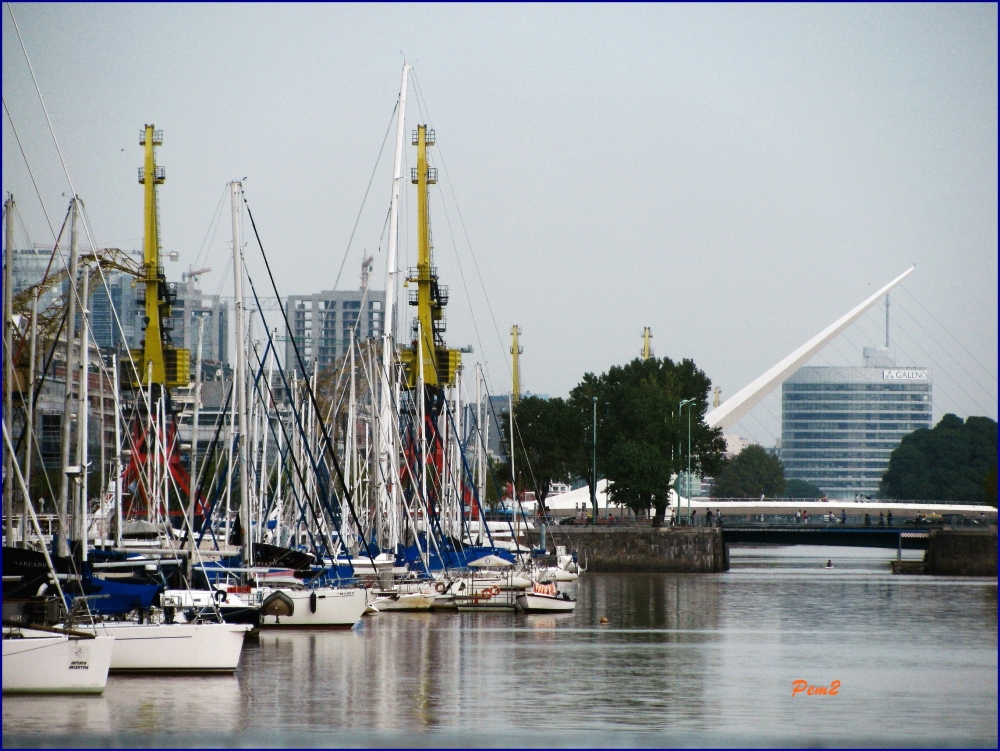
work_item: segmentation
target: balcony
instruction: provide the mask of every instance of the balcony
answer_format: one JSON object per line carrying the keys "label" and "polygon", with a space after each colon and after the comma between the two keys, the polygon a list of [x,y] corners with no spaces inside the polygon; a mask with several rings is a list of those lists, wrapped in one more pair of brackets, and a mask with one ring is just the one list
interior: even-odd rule
{"label": "balcony", "polygon": [[[161,166],[156,166],[154,169],[154,184],[162,184],[165,180],[165,167]],[[145,180],[144,167],[138,167],[138,180],[139,184],[145,184]]]}
{"label": "balcony", "polygon": [[[153,130],[153,145],[156,146],[162,145],[163,141],[163,132],[161,128],[160,130]],[[144,129],[140,131],[139,142],[139,146],[146,146],[146,130]]]}

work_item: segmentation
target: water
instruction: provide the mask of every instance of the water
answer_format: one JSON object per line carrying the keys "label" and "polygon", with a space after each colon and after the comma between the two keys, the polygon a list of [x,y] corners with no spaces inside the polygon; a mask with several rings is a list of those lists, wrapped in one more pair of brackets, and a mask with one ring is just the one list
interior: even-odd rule
{"label": "water", "polygon": [[[719,575],[588,575],[576,586],[577,611],[566,615],[395,613],[365,618],[355,631],[266,632],[245,646],[239,673],[225,677],[110,677],[103,697],[4,697],[3,746],[22,745],[500,745],[541,746],[784,745],[997,746],[997,581],[890,575],[887,562],[896,551],[801,547],[732,549],[732,571]],[[837,696],[792,695],[792,682],[799,678],[814,686],[842,682]]]}

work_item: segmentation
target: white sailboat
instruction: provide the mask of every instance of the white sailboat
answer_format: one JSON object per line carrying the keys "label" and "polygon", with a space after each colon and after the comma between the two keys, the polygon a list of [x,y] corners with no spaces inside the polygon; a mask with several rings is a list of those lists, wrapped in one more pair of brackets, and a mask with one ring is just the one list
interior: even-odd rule
{"label": "white sailboat", "polygon": [[86,636],[35,630],[22,627],[4,627],[2,653],[2,690],[4,694],[26,693],[31,694],[99,694],[104,692],[113,654],[114,639],[113,635]]}

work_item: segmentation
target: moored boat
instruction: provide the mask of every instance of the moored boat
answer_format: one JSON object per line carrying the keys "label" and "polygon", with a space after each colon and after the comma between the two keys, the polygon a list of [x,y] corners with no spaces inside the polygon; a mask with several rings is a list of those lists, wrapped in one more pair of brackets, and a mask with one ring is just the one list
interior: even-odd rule
{"label": "moored boat", "polygon": [[540,583],[536,582],[531,591],[526,591],[517,595],[517,602],[522,611],[529,613],[573,612],[577,602],[565,593],[559,591],[554,583]]}
{"label": "moored boat", "polygon": [[104,691],[112,659],[114,638],[108,635],[75,634],[71,632],[54,633],[55,629],[43,631],[17,626],[8,628],[5,623],[2,652],[2,690],[4,694],[20,693],[39,694],[99,694]]}

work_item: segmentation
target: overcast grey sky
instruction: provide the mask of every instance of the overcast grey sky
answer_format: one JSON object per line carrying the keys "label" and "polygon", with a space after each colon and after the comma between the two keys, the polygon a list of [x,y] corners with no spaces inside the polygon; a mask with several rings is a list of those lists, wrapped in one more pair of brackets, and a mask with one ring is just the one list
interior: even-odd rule
{"label": "overcast grey sky", "polygon": [[[432,156],[443,177],[431,196],[436,266],[451,291],[447,339],[451,346],[473,345],[499,393],[510,388],[505,352],[513,323],[523,327],[523,389],[562,396],[588,371],[601,371],[639,355],[642,327],[652,326],[656,355],[693,358],[727,397],[914,262],[918,268],[893,299],[893,335],[901,364],[930,366],[935,378],[935,412],[997,415],[997,5],[56,5],[15,3],[13,8],[69,168],[101,246],[141,247],[140,129],[149,121],[166,133],[157,157],[168,173],[159,194],[163,249],[181,254],[167,272],[173,279],[197,260],[215,270],[202,278],[202,289],[231,294],[228,215],[210,232],[227,181],[241,178],[283,295],[332,288],[394,108],[403,56],[416,67],[406,121],[434,126],[439,142]],[[3,93],[53,224],[61,223],[69,192],[6,7],[3,20]],[[376,252],[376,279],[383,279],[392,149],[389,137],[339,287],[356,288],[364,249]],[[52,240],[5,114],[3,130],[3,189],[15,193],[32,242]],[[876,307],[812,364],[861,364],[861,346],[883,344],[884,309]],[[780,435],[780,404],[775,394],[740,422],[735,431],[768,444]],[[414,254],[413,189],[407,183],[403,251]],[[265,278],[253,244],[247,265],[259,286]],[[501,335],[499,340],[476,271],[477,263]]]}

